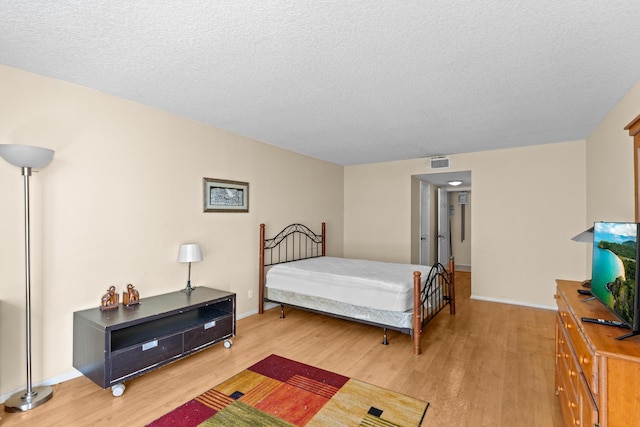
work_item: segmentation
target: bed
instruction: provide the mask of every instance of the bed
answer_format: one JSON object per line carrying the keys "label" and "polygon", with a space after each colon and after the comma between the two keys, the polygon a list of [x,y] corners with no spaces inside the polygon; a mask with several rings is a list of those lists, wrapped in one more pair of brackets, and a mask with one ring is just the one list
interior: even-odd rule
{"label": "bed", "polygon": [[449,304],[450,314],[455,314],[454,260],[450,258],[448,267],[439,264],[429,267],[425,266],[331,257],[326,256],[326,223],[321,223],[321,233],[317,234],[305,225],[296,223],[288,226],[273,237],[266,238],[266,224],[260,224],[259,289],[259,314],[264,313],[265,305],[270,303],[280,305],[282,318],[284,318],[284,306],[290,306],[383,328],[383,344],[388,344],[387,329],[395,330],[412,336],[414,354],[421,354],[420,340],[423,327]]}

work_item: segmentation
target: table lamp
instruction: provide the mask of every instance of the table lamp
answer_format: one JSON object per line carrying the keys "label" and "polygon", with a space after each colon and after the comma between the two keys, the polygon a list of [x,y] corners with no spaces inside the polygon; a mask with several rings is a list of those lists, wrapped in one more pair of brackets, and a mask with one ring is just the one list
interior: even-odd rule
{"label": "table lamp", "polygon": [[200,245],[195,243],[189,243],[179,245],[178,262],[182,263],[189,262],[188,273],[188,277],[187,286],[182,290],[189,293],[196,287],[192,287],[190,279],[191,271],[191,262],[199,262],[203,260],[202,251],[201,253]]}

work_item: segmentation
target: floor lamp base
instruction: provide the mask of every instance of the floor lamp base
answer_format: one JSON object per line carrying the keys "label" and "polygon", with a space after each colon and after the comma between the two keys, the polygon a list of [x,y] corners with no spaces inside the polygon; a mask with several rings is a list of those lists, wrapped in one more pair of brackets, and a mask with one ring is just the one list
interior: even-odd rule
{"label": "floor lamp base", "polygon": [[48,386],[39,386],[33,388],[30,396],[27,396],[26,390],[12,395],[4,404],[6,412],[16,412],[27,411],[36,407],[50,400],[53,395],[53,389]]}

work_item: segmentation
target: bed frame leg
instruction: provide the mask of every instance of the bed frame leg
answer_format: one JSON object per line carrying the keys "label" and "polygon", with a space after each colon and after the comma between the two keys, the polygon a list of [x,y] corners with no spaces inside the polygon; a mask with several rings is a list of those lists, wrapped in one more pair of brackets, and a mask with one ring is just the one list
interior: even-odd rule
{"label": "bed frame leg", "polygon": [[387,330],[387,328],[383,328],[383,339],[382,344],[384,345],[388,345]]}
{"label": "bed frame leg", "polygon": [[283,319],[285,318],[284,305],[282,304],[280,305],[281,311],[281,313],[280,318]]}

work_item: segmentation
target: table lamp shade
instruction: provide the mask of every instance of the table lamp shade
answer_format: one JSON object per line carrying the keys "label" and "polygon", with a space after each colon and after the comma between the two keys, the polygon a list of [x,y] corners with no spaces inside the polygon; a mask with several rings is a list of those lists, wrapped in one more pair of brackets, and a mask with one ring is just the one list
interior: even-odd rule
{"label": "table lamp shade", "polygon": [[198,262],[203,260],[201,249],[199,244],[181,244],[179,248],[178,258],[178,262]]}
{"label": "table lamp shade", "polygon": [[593,243],[594,227],[592,227],[580,233],[572,238],[571,240],[578,242],[591,243]]}

